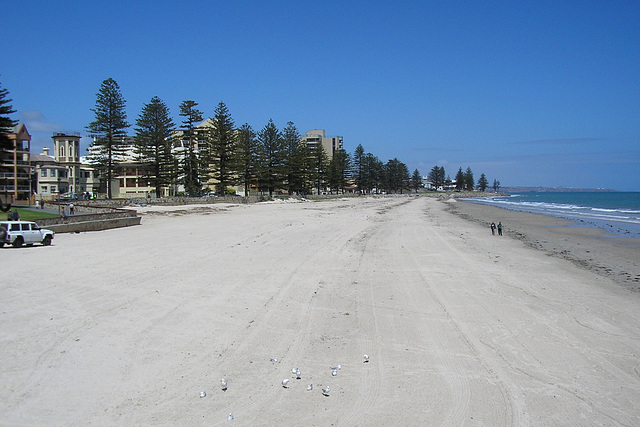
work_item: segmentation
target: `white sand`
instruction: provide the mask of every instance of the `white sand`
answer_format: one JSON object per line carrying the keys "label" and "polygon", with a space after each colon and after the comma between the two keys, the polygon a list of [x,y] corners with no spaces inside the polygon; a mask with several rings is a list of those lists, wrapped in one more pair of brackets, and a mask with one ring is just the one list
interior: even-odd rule
{"label": "white sand", "polygon": [[[518,239],[488,237],[485,227],[444,212],[443,204],[433,199],[404,197],[281,204],[233,205],[142,209],[142,226],[91,233],[56,235],[53,246],[0,250],[0,261],[5,279],[0,287],[0,425],[225,425],[231,412],[237,425],[300,426],[436,425],[537,426],[562,425],[640,425],[640,296],[602,276],[530,248]],[[296,381],[290,370],[299,367],[303,378]],[[329,368],[337,364],[343,366],[334,378]],[[228,379],[228,391],[220,389],[220,378]],[[280,386],[283,378],[290,378],[288,390]],[[329,384],[329,398],[320,393]]]}

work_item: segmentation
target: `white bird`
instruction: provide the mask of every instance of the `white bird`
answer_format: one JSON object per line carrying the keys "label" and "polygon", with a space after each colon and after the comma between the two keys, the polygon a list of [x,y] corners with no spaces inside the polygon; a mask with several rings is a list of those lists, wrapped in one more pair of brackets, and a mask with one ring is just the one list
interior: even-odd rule
{"label": "white bird", "polygon": [[200,391],[200,398],[202,398],[206,397],[206,392],[202,391],[201,393]]}
{"label": "white bird", "polygon": [[226,391],[228,387],[226,379],[222,378],[224,379],[221,379],[221,386],[223,391]]}
{"label": "white bird", "polygon": [[288,388],[288,384],[290,380],[287,378],[286,378],[282,380],[282,385],[284,388]]}
{"label": "white bird", "polygon": [[234,415],[233,417],[232,413],[229,413],[228,417],[227,418],[228,421],[230,421],[234,420]]}
{"label": "white bird", "polygon": [[294,374],[295,374],[297,379],[301,379],[301,373],[299,369],[297,368],[296,367]]}
{"label": "white bird", "polygon": [[365,354],[364,353],[363,359],[364,357],[364,362],[362,363],[368,363],[369,361],[369,355]]}
{"label": "white bird", "polygon": [[341,365],[339,364],[335,366],[330,368],[332,370],[339,370],[341,369]]}
{"label": "white bird", "polygon": [[338,373],[337,370],[333,370],[332,372],[332,376],[337,376]]}
{"label": "white bird", "polygon": [[326,387],[322,389],[322,394],[326,396],[329,396],[330,391],[330,387],[328,386],[326,386]]}
{"label": "white bird", "polygon": [[278,361],[278,359],[276,358],[272,358],[269,360],[273,363],[279,362]]}
{"label": "white bird", "polygon": [[313,388],[313,384],[309,384],[307,387],[307,391],[311,391]]}

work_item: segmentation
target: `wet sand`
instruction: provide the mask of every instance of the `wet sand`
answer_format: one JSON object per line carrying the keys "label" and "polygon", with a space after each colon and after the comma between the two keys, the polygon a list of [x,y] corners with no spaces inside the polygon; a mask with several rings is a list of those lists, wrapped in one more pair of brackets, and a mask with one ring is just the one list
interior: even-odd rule
{"label": "wet sand", "polygon": [[559,218],[543,215],[520,212],[464,201],[450,199],[446,202],[449,206],[449,211],[486,227],[489,235],[491,222],[503,222],[505,236],[520,239],[529,246],[541,250],[550,255],[571,261],[578,265],[602,275],[631,290],[640,291],[640,239],[630,238],[622,238],[617,235],[609,234],[600,229],[583,225]]}

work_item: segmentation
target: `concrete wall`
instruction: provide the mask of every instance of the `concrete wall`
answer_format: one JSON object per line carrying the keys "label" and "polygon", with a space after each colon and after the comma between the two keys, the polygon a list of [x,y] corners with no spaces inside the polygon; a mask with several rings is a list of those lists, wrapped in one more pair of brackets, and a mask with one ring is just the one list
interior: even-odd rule
{"label": "concrete wall", "polygon": [[[51,230],[57,233],[64,233],[86,231],[95,231],[137,225],[141,224],[141,219],[134,210],[120,209],[112,207],[86,204],[83,203],[79,205],[74,204],[75,215],[69,215],[65,218],[61,217],[37,219],[35,222],[40,226]],[[66,202],[61,205],[66,208]]]}
{"label": "concrete wall", "polygon": [[141,217],[129,217],[93,220],[87,221],[66,223],[49,225],[45,226],[40,224],[40,221],[36,221],[44,228],[49,229],[57,233],[68,233],[94,231],[99,231],[109,229],[125,227],[136,225],[140,225],[141,221]]}

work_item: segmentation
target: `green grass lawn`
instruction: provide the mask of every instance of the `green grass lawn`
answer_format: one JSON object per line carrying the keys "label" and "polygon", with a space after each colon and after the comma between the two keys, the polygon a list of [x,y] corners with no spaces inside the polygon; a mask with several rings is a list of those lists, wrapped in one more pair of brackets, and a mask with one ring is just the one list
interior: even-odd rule
{"label": "green grass lawn", "polygon": [[[12,206],[11,212],[17,210],[19,214],[20,220],[31,221],[38,219],[44,218],[59,217],[59,215],[55,214],[28,209],[18,208],[13,208]],[[0,219],[6,220],[6,213],[3,213],[3,215]]]}

